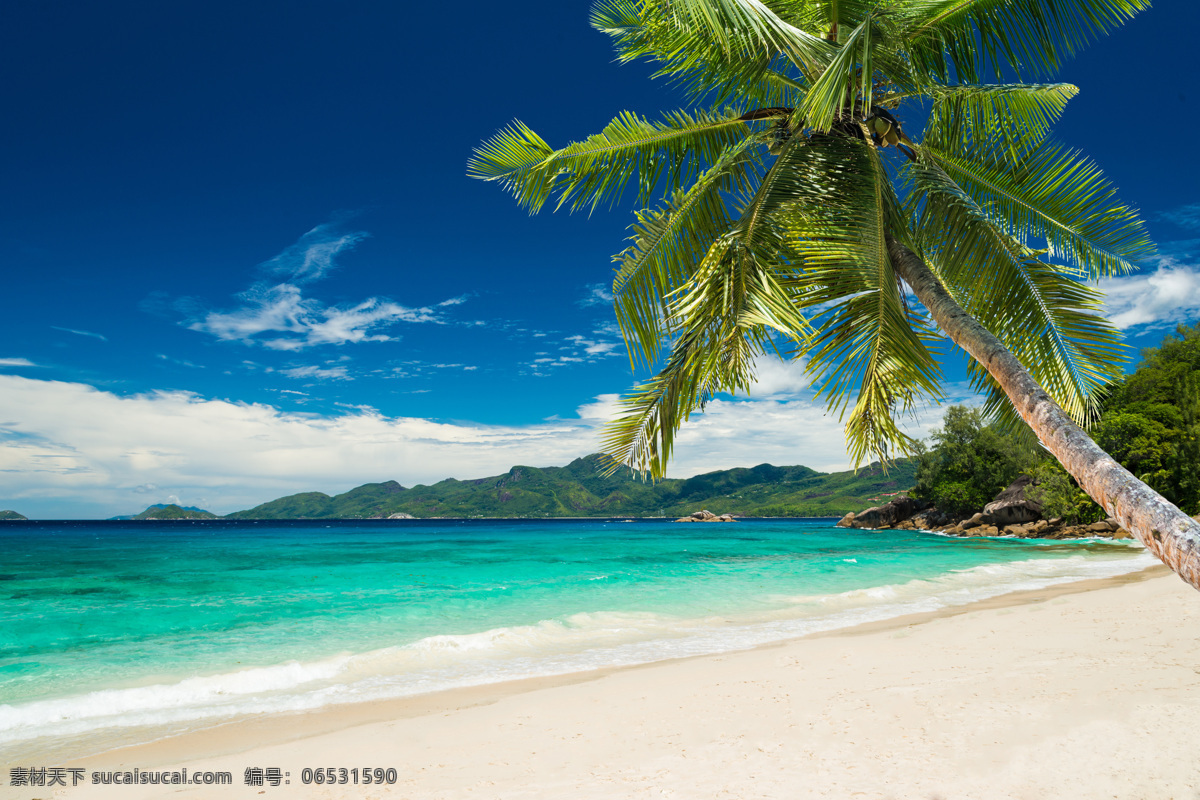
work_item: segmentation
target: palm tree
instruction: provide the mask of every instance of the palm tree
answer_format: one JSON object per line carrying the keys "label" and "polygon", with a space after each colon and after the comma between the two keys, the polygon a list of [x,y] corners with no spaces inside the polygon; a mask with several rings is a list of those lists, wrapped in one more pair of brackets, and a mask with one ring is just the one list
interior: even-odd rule
{"label": "palm tree", "polygon": [[635,365],[666,365],[629,395],[604,444],[616,462],[661,476],[679,426],[716,393],[751,390],[755,359],[771,351],[804,358],[828,404],[844,418],[854,463],[909,451],[914,443],[896,422],[918,402],[940,397],[941,371],[935,354],[943,335],[972,356],[971,377],[994,417],[1016,427],[1022,419],[1091,496],[1188,582],[1200,589],[1200,525],[1123,469],[1085,435],[1105,386],[1120,374],[1120,341],[1088,279],[1127,272],[1153,249],[1142,224],[1093,164],[1048,137],[1076,86],[1049,82],[1070,54],[1149,5],[1149,0],[598,0],[591,23],[614,39],[620,61],[649,60],[704,110],[670,112],[657,121],[623,112],[598,134],[555,151],[526,125],[516,121],[479,147],[467,168],[473,177],[498,182],[528,208],[594,208],[636,190],[639,211],[614,281],[615,308]]}

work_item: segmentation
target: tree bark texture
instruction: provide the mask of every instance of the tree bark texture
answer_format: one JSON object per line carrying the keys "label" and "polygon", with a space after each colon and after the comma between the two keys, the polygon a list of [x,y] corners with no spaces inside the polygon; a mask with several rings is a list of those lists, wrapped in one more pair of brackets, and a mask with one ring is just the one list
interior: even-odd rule
{"label": "tree bark texture", "polygon": [[1056,403],[1008,349],[999,340],[959,306],[920,257],[896,239],[888,238],[888,250],[897,273],[906,281],[940,327],[990,373],[1044,445],[1098,504],[1190,585],[1200,590],[1200,524],[1130,473],[1092,441]]}

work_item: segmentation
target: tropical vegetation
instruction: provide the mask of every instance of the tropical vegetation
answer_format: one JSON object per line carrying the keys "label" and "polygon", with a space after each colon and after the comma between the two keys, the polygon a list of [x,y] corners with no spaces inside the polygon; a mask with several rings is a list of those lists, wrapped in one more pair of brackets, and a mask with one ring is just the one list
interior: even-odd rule
{"label": "tropical vegetation", "polygon": [[1145,350],[1137,369],[1117,384],[1105,404],[1102,418],[1094,431],[1096,442],[1133,473],[1189,514],[1200,514],[1200,327],[1181,325],[1157,347]]}
{"label": "tropical vegetation", "polygon": [[[1103,401],[1101,418],[1092,430],[1097,442],[1126,468],[1188,514],[1200,514],[1200,326],[1181,325],[1157,347],[1146,349],[1136,370],[1116,383]],[[953,515],[970,516],[1023,473],[1036,481],[1027,491],[1042,504],[1046,518],[1058,517],[1070,524],[1094,522],[1107,516],[1058,463],[1024,437],[987,422],[980,410],[954,405],[947,410],[942,428],[933,432],[928,447],[921,447],[913,495]]]}
{"label": "tropical vegetation", "polygon": [[655,120],[624,111],[598,134],[557,149],[517,121],[477,148],[468,173],[499,184],[532,212],[544,207],[591,208],[635,195],[639,210],[628,247],[617,256],[614,302],[634,363],[659,370],[628,397],[604,444],[614,460],[661,476],[679,426],[716,393],[753,391],[755,359],[773,352],[804,359],[827,403],[845,419],[847,440],[856,463],[916,449],[900,420],[919,403],[940,398],[943,335],[972,356],[971,379],[987,396],[987,415],[1014,429],[1024,422],[1091,495],[1188,581],[1200,589],[1200,526],[1111,459],[1082,431],[1098,417],[1103,389],[1120,375],[1119,336],[1100,314],[1100,296],[1086,280],[1131,270],[1153,249],[1142,224],[1093,163],[1048,135],[1077,87],[1052,81],[1072,53],[1133,17],[1149,0],[598,0],[591,23],[612,38],[620,61],[647,60],[678,86],[696,108],[670,112]]}
{"label": "tropical vegetation", "polygon": [[653,516],[679,517],[703,509],[746,516],[838,516],[883,502],[912,487],[917,466],[913,460],[898,460],[885,472],[878,463],[856,471],[822,473],[804,466],[760,466],[716,471],[685,479],[663,479],[649,484],[629,469],[603,475],[606,458],[595,453],[562,467],[515,466],[502,475],[469,480],[448,479],[434,484],[404,487],[394,481],[367,484],[332,497],[319,491],[296,494],[228,515],[226,519],[342,519],[384,517],[400,513],[419,518],[443,517],[466,518],[473,517],[506,518]]}
{"label": "tropical vegetation", "polygon": [[912,496],[931,504],[952,517],[965,518],[979,511],[1024,472],[1034,467],[1037,456],[1024,437],[1005,431],[999,425],[987,423],[981,410],[952,405],[945,414],[942,428],[932,431],[930,449],[923,449],[918,458],[918,468]]}

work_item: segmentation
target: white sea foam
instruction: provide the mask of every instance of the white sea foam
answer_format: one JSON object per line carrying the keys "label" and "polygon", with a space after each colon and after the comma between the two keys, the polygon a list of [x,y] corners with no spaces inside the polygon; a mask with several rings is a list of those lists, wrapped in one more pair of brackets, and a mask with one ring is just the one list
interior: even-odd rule
{"label": "white sea foam", "polygon": [[293,662],[141,687],[116,689],[0,707],[0,742],[18,742],[46,736],[67,737],[108,729],[191,727],[244,715],[312,709],[328,705],[407,696],[458,687],[749,648],[772,641],[966,603],[1011,592],[1084,579],[1108,577],[1145,568],[1157,562],[1150,554],[1131,548],[1126,554],[1101,558],[1083,555],[987,565],[949,572],[936,577],[824,595],[776,595],[771,611],[685,619],[656,613],[594,612],[474,633],[430,636],[404,645],[306,663]]}

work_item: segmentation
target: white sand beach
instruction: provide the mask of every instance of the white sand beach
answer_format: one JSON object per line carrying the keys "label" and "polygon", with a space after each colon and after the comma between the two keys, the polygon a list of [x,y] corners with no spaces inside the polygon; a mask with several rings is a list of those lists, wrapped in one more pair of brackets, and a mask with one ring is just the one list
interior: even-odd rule
{"label": "white sand beach", "polygon": [[[751,650],[557,678],[489,686],[319,713],[251,720],[148,745],[58,762],[87,770],[76,787],[0,788],[4,796],[26,798],[404,798],[789,798],[1073,798],[1194,799],[1200,790],[1200,595],[1160,567],[1136,575],[1064,585]],[[230,771],[233,786],[90,786],[92,770],[176,769]],[[393,785],[303,785],[304,767],[394,767]],[[247,767],[281,768],[290,785],[244,786]]]}

